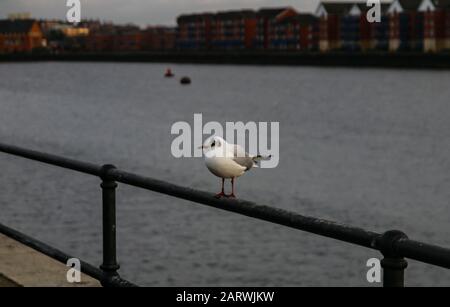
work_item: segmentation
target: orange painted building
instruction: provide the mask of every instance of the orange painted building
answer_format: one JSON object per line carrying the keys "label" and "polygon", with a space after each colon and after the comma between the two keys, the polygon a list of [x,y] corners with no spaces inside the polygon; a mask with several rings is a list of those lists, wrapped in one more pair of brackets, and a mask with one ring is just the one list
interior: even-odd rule
{"label": "orange painted building", "polygon": [[0,53],[11,53],[32,52],[34,49],[43,47],[45,42],[41,29],[37,21],[29,19],[22,20],[18,19],[16,20],[0,20]]}

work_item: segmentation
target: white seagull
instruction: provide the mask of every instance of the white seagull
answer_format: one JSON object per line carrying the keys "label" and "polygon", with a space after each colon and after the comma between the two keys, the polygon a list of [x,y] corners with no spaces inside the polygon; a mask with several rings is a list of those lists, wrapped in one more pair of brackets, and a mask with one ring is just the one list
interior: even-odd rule
{"label": "white seagull", "polygon": [[[263,160],[271,158],[269,157],[263,157],[259,155],[255,156],[249,155],[241,146],[227,143],[224,139],[218,136],[213,136],[206,140],[203,146],[201,146],[205,154],[205,163],[208,170],[216,176],[222,178],[222,185],[221,192],[216,195],[217,198],[224,197],[230,197],[235,198],[235,189],[234,187],[235,179],[241,176],[254,167],[258,167],[256,162]],[[225,194],[224,189],[224,185],[225,179],[231,179],[232,187],[232,193],[228,195]]]}

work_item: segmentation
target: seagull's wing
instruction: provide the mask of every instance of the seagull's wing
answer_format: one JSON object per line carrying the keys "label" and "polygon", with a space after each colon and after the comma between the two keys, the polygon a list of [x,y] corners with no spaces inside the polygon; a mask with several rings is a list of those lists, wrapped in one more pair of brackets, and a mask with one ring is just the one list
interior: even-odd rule
{"label": "seagull's wing", "polygon": [[237,145],[230,145],[232,146],[233,154],[233,161],[242,166],[245,167],[247,171],[251,169],[255,164],[255,162],[253,158],[247,153],[245,151],[241,146]]}

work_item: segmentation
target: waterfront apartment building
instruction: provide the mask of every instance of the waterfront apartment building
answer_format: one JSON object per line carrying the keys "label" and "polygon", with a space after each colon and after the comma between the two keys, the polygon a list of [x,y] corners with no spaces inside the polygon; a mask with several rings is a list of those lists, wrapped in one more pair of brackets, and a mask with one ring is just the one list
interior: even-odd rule
{"label": "waterfront apartment building", "polygon": [[143,30],[138,27],[133,25],[119,26],[113,26],[106,24],[94,30],[93,30],[87,38],[87,51],[96,52],[131,52],[152,51],[171,50],[175,49],[175,40],[176,32],[175,28],[158,26],[154,27],[150,26]]}
{"label": "waterfront apartment building", "polygon": [[423,0],[418,9],[424,16],[424,38],[423,47],[425,52],[439,52],[445,50],[450,50],[450,0]]}
{"label": "waterfront apartment building", "polygon": [[293,17],[297,25],[298,29],[300,45],[300,50],[313,51],[319,51],[319,21],[317,17],[312,14],[301,14]]}
{"label": "waterfront apartment building", "polygon": [[296,50],[313,51],[318,50],[318,20],[313,14],[297,14],[283,18],[279,20],[271,26],[268,35],[268,48],[274,50]]}
{"label": "waterfront apartment building", "polygon": [[369,23],[369,35],[368,42],[366,43],[363,37],[362,44],[362,50],[369,50],[388,51],[389,47],[390,32],[389,31],[389,16],[386,14],[390,6],[390,3],[383,3],[381,6],[381,18],[380,22]]}
{"label": "waterfront apartment building", "polygon": [[126,28],[121,28],[115,33],[114,38],[114,43],[113,52],[138,52],[142,50],[143,35],[139,28],[135,27],[124,27]]}
{"label": "waterfront apartment building", "polygon": [[112,52],[114,50],[115,42],[114,44],[115,36],[113,33],[101,32],[95,32],[90,34],[87,40],[87,51],[98,53]]}
{"label": "waterfront apartment building", "polygon": [[422,51],[424,46],[424,13],[419,11],[419,7],[421,4],[422,0],[394,0],[391,4],[387,11],[389,18],[389,51],[393,52],[400,51]]}
{"label": "waterfront apartment building", "polygon": [[269,49],[279,49],[288,48],[287,46],[292,44],[294,33],[293,25],[289,23],[291,17],[298,15],[297,11],[290,7],[283,7],[281,8],[263,8],[257,11],[257,33],[255,39],[255,48],[264,50]]}
{"label": "waterfront apartment building", "polygon": [[[389,37],[388,26],[388,20],[383,17],[380,23],[370,23],[367,18],[367,13],[370,8],[366,2],[321,2],[316,11],[316,15],[319,19],[319,50],[323,52],[334,50],[341,50],[350,52],[359,51],[363,51],[387,48]],[[387,11],[388,5],[384,3],[381,6],[382,12]]]}
{"label": "waterfront apartment building", "polygon": [[321,2],[315,14],[319,19],[319,50],[325,52],[333,50],[354,51],[381,50],[395,52],[399,51],[428,52],[439,52],[445,50],[450,50],[450,0],[394,0],[389,3],[383,2],[381,7],[382,15],[381,22],[369,23],[366,16],[369,8],[366,2]]}
{"label": "waterfront apartment building", "polygon": [[9,19],[7,20],[0,20],[0,53],[14,53],[31,52],[35,49],[45,47],[45,42],[43,34],[38,22],[36,20],[28,19]]}
{"label": "waterfront apartment building", "polygon": [[351,52],[365,50],[373,48],[372,41],[372,30],[366,16],[368,9],[367,5],[364,3],[353,3],[352,7],[349,7],[347,12],[340,17],[339,28],[340,49]]}
{"label": "waterfront apartment building", "polygon": [[[265,50],[274,49],[292,49],[298,47],[299,34],[295,33],[299,31],[299,23],[291,24],[287,21],[298,14],[295,10],[289,7],[284,8],[264,8],[257,11],[249,10],[240,10],[219,12],[214,14],[208,13],[184,15],[178,17],[177,41],[176,45],[178,49],[189,50],[238,50],[261,49]],[[301,23],[302,29],[310,29],[303,21]],[[307,44],[312,44],[314,38],[311,38]]]}
{"label": "waterfront apartment building", "polygon": [[178,18],[177,40],[176,45],[178,49],[209,50],[247,50],[251,49],[268,50],[287,50],[304,49],[313,50],[318,40],[318,26],[317,19],[310,14],[300,14],[292,8],[288,7],[281,8],[264,8],[257,11],[249,10],[243,10],[219,12],[215,14],[210,13],[183,15]]}
{"label": "waterfront apartment building", "polygon": [[365,2],[354,2],[351,7],[348,7],[348,11],[340,17],[339,29],[340,35],[339,34],[340,42],[339,46],[341,50],[348,51],[358,51],[381,50],[387,50],[389,39],[389,20],[385,15],[390,5],[386,3],[381,3],[381,18],[380,22],[370,22],[367,17],[367,15],[371,7]]}
{"label": "waterfront apartment building", "polygon": [[110,52],[114,51],[115,44],[116,26],[110,23],[101,23],[90,29],[90,33],[87,39],[87,51],[97,53],[101,53]]}
{"label": "waterfront apartment building", "polygon": [[221,50],[236,50],[253,49],[255,44],[257,22],[256,13],[251,10],[242,10],[240,11],[235,11],[221,12],[217,14],[212,18],[211,35],[211,45],[212,49]]}
{"label": "waterfront apartment building", "polygon": [[169,27],[156,26],[152,26],[142,31],[142,44],[141,49],[144,51],[154,51],[171,50],[175,49],[175,44],[176,32],[175,28]]}
{"label": "waterfront apartment building", "polygon": [[[355,4],[347,2],[321,2],[316,11],[316,15],[319,19],[319,50],[322,52],[341,49],[343,46],[342,40],[340,39],[348,33],[342,34],[341,29],[342,18],[345,16],[352,16]],[[355,26],[354,24],[342,26],[343,30],[355,32],[350,28]]]}
{"label": "waterfront apartment building", "polygon": [[255,11],[247,10],[185,15],[178,17],[177,44],[179,49],[232,50],[254,49],[261,50],[318,50],[322,52],[337,50],[352,52],[362,52],[374,50],[395,52],[400,51],[427,52],[438,52],[450,49],[450,0],[399,0],[383,1],[381,5],[381,22],[369,22],[366,15],[371,8],[365,0],[351,1],[325,1],[320,3],[314,16],[298,12],[292,7],[266,8]]}
{"label": "waterfront apartment building", "polygon": [[117,26],[106,24],[91,32],[87,39],[87,50],[93,52],[99,52],[103,53],[108,52],[135,52],[141,50],[142,36],[139,27],[131,25],[125,26]]}
{"label": "waterfront apartment building", "polygon": [[177,18],[177,22],[176,45],[178,49],[191,50],[207,50],[211,49],[211,33],[212,21],[215,15],[211,13],[203,13],[201,14],[196,14],[182,15]]}

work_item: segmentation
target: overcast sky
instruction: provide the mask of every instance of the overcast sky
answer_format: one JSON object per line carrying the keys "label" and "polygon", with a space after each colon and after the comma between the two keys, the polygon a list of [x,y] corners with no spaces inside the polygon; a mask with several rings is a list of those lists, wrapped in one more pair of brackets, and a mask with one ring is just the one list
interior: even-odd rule
{"label": "overcast sky", "polygon": [[[125,23],[132,22],[140,25],[157,24],[173,25],[177,16],[182,13],[209,11],[244,8],[252,8],[286,6],[292,6],[300,11],[314,11],[320,0],[210,0],[81,0],[82,8],[82,18],[96,18],[107,21],[113,21],[119,23]],[[66,5],[66,0],[0,0],[0,18],[5,18],[9,13],[30,12],[34,18],[53,18],[64,19],[67,10]]]}

